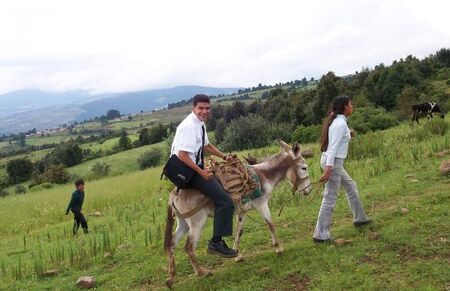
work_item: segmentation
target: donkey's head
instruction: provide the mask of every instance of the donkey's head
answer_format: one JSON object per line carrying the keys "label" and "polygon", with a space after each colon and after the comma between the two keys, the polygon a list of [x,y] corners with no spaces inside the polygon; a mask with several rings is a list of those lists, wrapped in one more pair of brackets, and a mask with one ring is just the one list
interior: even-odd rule
{"label": "donkey's head", "polygon": [[287,177],[289,182],[292,186],[293,193],[299,191],[306,196],[310,193],[312,189],[310,180],[308,172],[308,168],[307,164],[305,160],[301,155],[300,150],[300,146],[296,143],[291,147],[283,141],[278,141],[283,150],[287,155],[286,161],[289,166],[287,173]]}

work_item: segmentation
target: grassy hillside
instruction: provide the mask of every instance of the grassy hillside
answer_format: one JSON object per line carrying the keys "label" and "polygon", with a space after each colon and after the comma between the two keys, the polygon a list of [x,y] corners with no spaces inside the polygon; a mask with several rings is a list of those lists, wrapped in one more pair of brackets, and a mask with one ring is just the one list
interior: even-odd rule
{"label": "grassy hillside", "polygon": [[85,175],[95,163],[102,162],[100,163],[105,163],[111,166],[111,174],[114,175],[137,171],[138,167],[137,161],[138,157],[150,149],[154,147],[164,148],[165,142],[160,143],[144,146],[126,151],[117,153],[112,155],[88,161],[68,169],[70,173],[75,173],[81,176]]}
{"label": "grassy hillside", "polygon": [[63,142],[71,138],[69,136],[67,131],[64,132],[50,135],[51,136],[35,136],[31,138],[26,139],[26,144],[28,145],[41,146],[39,145],[58,143]]}
{"label": "grassy hillside", "polygon": [[[285,249],[284,255],[276,256],[270,245],[269,231],[258,222],[262,219],[255,213],[250,214],[254,220],[247,220],[241,250],[247,259],[243,264],[206,254],[206,242],[211,234],[211,221],[205,230],[197,252],[201,263],[213,270],[214,276],[207,278],[190,277],[192,270],[180,246],[177,253],[177,280],[174,287],[178,290],[210,290],[214,289],[251,290],[345,289],[356,288],[372,290],[387,289],[391,290],[404,289],[441,290],[449,288],[450,226],[448,222],[450,179],[439,175],[438,167],[443,158],[437,158],[434,154],[450,148],[450,130],[443,136],[431,135],[424,140],[422,127],[404,124],[392,129],[356,137],[352,144],[347,169],[358,183],[361,199],[368,214],[374,221],[373,225],[360,229],[353,228],[345,196],[340,196],[336,207],[332,229],[335,238],[343,238],[348,242],[342,245],[315,245],[311,238],[320,203],[319,196],[293,223],[287,223],[307,201],[299,196],[285,210],[281,218],[274,217],[278,234]],[[0,289],[63,290],[75,290],[75,282],[80,275],[92,275],[96,277],[99,290],[122,290],[163,289],[166,276],[166,260],[162,252],[162,237],[164,228],[168,185],[159,181],[160,167],[89,182],[86,186],[85,214],[88,218],[91,234],[71,236],[72,217],[63,215],[73,187],[69,185],[23,195],[12,195],[0,200]],[[291,195],[287,184],[282,184],[275,190],[271,204],[271,212],[275,216],[281,205]],[[132,151],[118,153],[112,164],[113,170],[134,159]],[[320,174],[317,154],[308,160],[311,176],[315,182]],[[261,156],[278,151],[278,146],[252,151]],[[61,270],[55,277],[45,277],[41,274],[52,267]],[[80,173],[88,167],[86,163],[73,169]],[[96,211],[100,212],[100,216],[88,215]],[[317,145],[310,145],[318,153]]]}

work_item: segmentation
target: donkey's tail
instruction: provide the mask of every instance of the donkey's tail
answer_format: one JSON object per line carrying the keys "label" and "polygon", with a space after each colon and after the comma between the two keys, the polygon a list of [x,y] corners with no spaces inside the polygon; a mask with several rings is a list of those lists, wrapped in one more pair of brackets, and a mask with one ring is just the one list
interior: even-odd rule
{"label": "donkey's tail", "polygon": [[173,234],[172,234],[174,222],[174,214],[172,209],[172,205],[168,204],[167,214],[166,227],[165,231],[164,248],[164,253],[165,251],[166,255],[172,246],[172,242]]}

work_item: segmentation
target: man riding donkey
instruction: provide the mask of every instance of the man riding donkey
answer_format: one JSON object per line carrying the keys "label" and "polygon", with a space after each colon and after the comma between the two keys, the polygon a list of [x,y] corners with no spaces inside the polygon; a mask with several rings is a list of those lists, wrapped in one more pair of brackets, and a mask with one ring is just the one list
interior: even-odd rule
{"label": "man riding donkey", "polygon": [[178,159],[195,172],[194,175],[186,187],[198,190],[214,202],[215,209],[214,216],[213,236],[208,245],[208,253],[215,254],[227,258],[233,258],[237,256],[237,252],[233,249],[229,248],[223,239],[224,236],[231,236],[234,210],[234,204],[229,194],[225,192],[222,186],[209,169],[205,169],[204,164],[204,151],[210,154],[226,160],[228,156],[223,153],[210,143],[207,134],[204,123],[207,119],[210,112],[210,98],[202,94],[198,94],[193,97],[193,105],[192,112],[178,125],[171,149],[171,156],[176,155]]}
{"label": "man riding donkey", "polygon": [[[291,185],[293,194],[297,192],[308,195],[312,188],[305,159],[301,155],[300,146],[295,143],[292,147],[280,140],[281,151],[263,162],[252,165],[243,164],[235,155],[226,155],[209,143],[203,122],[207,120],[210,104],[209,98],[204,95],[196,95],[193,99],[193,112],[178,126],[172,147],[172,154],[162,172],[177,188],[172,191],[169,196],[167,217],[164,244],[164,250],[168,257],[168,269],[169,277],[165,283],[170,289],[173,285],[176,271],[174,251],[177,244],[186,233],[188,234],[185,247],[188,258],[196,274],[200,276],[207,276],[213,274],[196,260],[195,249],[208,217],[214,215],[214,234],[208,246],[208,252],[229,258],[234,257],[236,262],[243,261],[243,255],[238,249],[243,232],[245,219],[248,211],[257,210],[262,216],[271,236],[272,244],[277,254],[283,253],[283,249],[277,237],[269,208],[269,203],[273,190],[280,182],[287,180]],[[232,217],[235,212],[237,216],[237,226],[233,249],[229,248],[221,237],[232,235]],[[209,170],[204,167],[203,150],[224,160],[224,162],[210,161]],[[176,231],[172,232],[175,220],[177,224]]]}

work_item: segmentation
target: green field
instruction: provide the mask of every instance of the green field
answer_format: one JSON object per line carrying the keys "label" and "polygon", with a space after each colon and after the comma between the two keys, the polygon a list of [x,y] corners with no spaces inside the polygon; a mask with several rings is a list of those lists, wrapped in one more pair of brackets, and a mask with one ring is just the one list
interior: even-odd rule
{"label": "green field", "polygon": [[[362,203],[374,224],[360,229],[353,227],[345,196],[340,196],[336,207],[332,229],[334,238],[344,238],[347,242],[342,245],[315,245],[312,241],[312,233],[320,205],[319,197],[291,223],[287,223],[306,202],[306,198],[298,197],[285,209],[281,218],[274,218],[278,234],[286,252],[278,257],[270,245],[270,236],[266,227],[260,224],[261,218],[255,213],[251,213],[253,220],[247,220],[241,246],[247,261],[240,263],[206,254],[206,243],[211,234],[211,220],[207,225],[197,251],[199,261],[214,272],[213,276],[206,278],[191,277],[192,270],[183,251],[184,242],[177,250],[177,280],[174,286],[176,290],[298,290],[306,289],[331,290],[361,289],[366,290],[445,290],[450,287],[449,208],[450,179],[440,175],[438,169],[441,161],[450,157],[437,158],[435,154],[450,148],[450,130],[444,136],[434,135],[424,139],[422,128],[407,123],[394,128],[356,137],[352,142],[346,168],[358,183]],[[150,146],[119,153],[100,160],[111,164],[113,174],[126,173],[87,183],[84,211],[87,216],[91,232],[87,235],[80,234],[74,239],[71,234],[72,217],[63,215],[73,187],[65,185],[42,191],[9,196],[0,200],[0,289],[55,290],[76,290],[75,283],[79,276],[88,275],[95,276],[99,290],[142,290],[165,289],[166,261],[162,251],[162,239],[165,221],[168,185],[159,181],[160,167],[138,172],[134,164],[137,156]],[[290,195],[289,186],[285,183],[276,188],[270,205],[273,217]],[[318,163],[319,158],[317,145],[310,145],[317,155],[308,160],[311,178],[316,181],[320,174]],[[276,152],[279,147],[274,146],[250,152],[263,156]],[[69,170],[78,173],[86,172],[95,160],[84,163]],[[60,273],[53,277],[45,277],[42,273],[55,267]],[[100,216],[88,215],[98,210]]]}
{"label": "green field", "polygon": [[51,144],[55,143],[58,144],[67,140],[71,138],[67,131],[63,133],[53,134],[49,136],[42,136],[44,137],[37,136],[29,138],[26,139],[26,143],[27,145],[31,145],[38,146],[46,144]]}
{"label": "green field", "polygon": [[[112,138],[105,141],[101,143],[95,142],[80,145],[82,149],[89,149],[93,151],[98,151],[100,150],[105,151],[112,150],[113,146],[117,144],[120,138],[119,137],[115,138]],[[139,139],[139,135],[137,134],[129,134],[128,136],[132,142]]]}
{"label": "green field", "polygon": [[107,124],[102,126],[100,122],[88,122],[88,123],[76,126],[74,130],[76,131],[85,130],[101,130],[106,128],[112,130],[119,130],[124,129],[128,131],[134,130],[136,131],[143,127],[147,127],[158,123],[167,124],[174,122],[179,122],[192,110],[190,106],[185,106],[181,107],[170,109],[170,114],[168,114],[168,110],[164,110],[152,112],[148,112],[143,114],[137,114],[132,116],[132,120],[109,121]]}
{"label": "green field", "polygon": [[88,161],[73,167],[68,168],[69,172],[73,174],[77,174],[81,176],[85,176],[90,170],[93,165],[98,162],[107,164],[111,166],[111,175],[117,175],[130,172],[137,171],[138,169],[138,165],[137,161],[138,157],[152,148],[157,147],[163,149],[166,142],[162,142],[160,143],[144,146],[126,151],[121,152],[104,157],[93,160]]}

